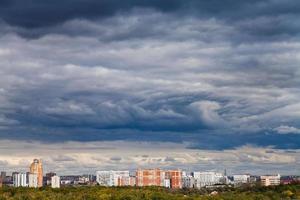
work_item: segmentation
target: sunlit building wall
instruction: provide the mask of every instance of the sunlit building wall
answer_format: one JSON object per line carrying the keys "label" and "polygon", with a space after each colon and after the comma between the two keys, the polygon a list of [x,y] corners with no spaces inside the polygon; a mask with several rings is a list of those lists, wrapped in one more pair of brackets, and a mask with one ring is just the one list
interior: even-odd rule
{"label": "sunlit building wall", "polygon": [[238,184],[249,183],[250,181],[250,175],[244,174],[246,175],[233,175],[233,178],[234,184]]}
{"label": "sunlit building wall", "polygon": [[37,188],[38,186],[38,178],[37,174],[33,173],[29,173],[28,178],[28,186],[30,187]]}
{"label": "sunlit building wall", "polygon": [[51,187],[54,188],[60,188],[60,177],[55,175],[56,176],[52,176],[51,179]]}
{"label": "sunlit building wall", "polygon": [[126,184],[127,186],[129,183],[129,171],[114,171],[110,170],[112,171],[97,171],[96,174],[96,179],[98,184],[104,186],[121,186]]}
{"label": "sunlit building wall", "polygon": [[280,177],[282,177],[278,174],[279,175],[270,175],[260,176],[261,181],[261,185],[264,186],[279,185],[280,183]]}
{"label": "sunlit building wall", "polygon": [[13,186],[16,187],[27,187],[27,177],[26,173],[14,173],[13,176]]}
{"label": "sunlit building wall", "polygon": [[39,159],[34,159],[31,165],[30,166],[30,173],[33,174],[37,174],[38,182],[38,187],[42,187],[43,185],[43,170],[42,161]]}
{"label": "sunlit building wall", "polygon": [[165,174],[163,170],[157,169],[138,169],[136,172],[136,185],[139,186],[164,186],[164,184]]}
{"label": "sunlit building wall", "polygon": [[195,180],[195,186],[198,188],[206,186],[208,186],[222,183],[224,177],[222,173],[214,172],[193,172],[193,176]]}
{"label": "sunlit building wall", "polygon": [[167,170],[169,171],[165,171],[165,179],[169,179],[170,181],[170,187],[173,188],[182,188],[182,171],[180,170]]}

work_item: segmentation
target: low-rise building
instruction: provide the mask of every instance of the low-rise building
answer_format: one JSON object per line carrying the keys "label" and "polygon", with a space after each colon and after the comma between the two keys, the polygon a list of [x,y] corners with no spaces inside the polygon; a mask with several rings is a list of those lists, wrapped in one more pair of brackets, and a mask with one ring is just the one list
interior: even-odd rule
{"label": "low-rise building", "polygon": [[84,177],[87,182],[92,183],[90,182],[95,182],[96,180],[96,176],[92,174],[85,174],[81,176]]}
{"label": "low-rise building", "polygon": [[60,180],[61,185],[73,185],[71,184],[77,185],[79,180],[79,177],[81,176],[75,175],[66,175],[68,176],[64,175],[66,176],[60,176],[61,182]]}

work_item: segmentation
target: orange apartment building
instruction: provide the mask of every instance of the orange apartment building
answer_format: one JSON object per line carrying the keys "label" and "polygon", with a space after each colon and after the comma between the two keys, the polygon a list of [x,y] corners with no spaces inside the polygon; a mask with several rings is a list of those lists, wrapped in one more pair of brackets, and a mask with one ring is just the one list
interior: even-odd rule
{"label": "orange apartment building", "polygon": [[126,186],[130,183],[127,182],[129,182],[128,178],[129,180],[129,177],[118,177],[118,181],[117,186]]}
{"label": "orange apartment building", "polygon": [[131,177],[118,177],[118,186],[136,186],[136,178],[134,177],[129,176]]}
{"label": "orange apartment building", "polygon": [[177,188],[182,188],[182,174],[181,170],[167,170],[169,171],[165,171],[165,179],[169,179],[170,181],[170,187],[172,188],[179,189]]}
{"label": "orange apartment building", "polygon": [[144,169],[138,169],[136,172],[136,186],[163,186],[164,182],[164,171],[159,169],[148,169],[142,170]]}
{"label": "orange apartment building", "polygon": [[31,165],[30,166],[30,173],[35,174],[37,174],[37,183],[38,187],[42,187],[43,185],[43,172],[42,161],[37,159],[34,159]]}
{"label": "orange apartment building", "polygon": [[136,186],[136,178],[134,177],[129,177],[129,186]]}

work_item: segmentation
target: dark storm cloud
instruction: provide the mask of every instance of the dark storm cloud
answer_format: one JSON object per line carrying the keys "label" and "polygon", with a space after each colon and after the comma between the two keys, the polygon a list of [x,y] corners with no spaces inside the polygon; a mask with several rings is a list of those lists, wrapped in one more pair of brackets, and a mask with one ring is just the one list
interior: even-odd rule
{"label": "dark storm cloud", "polygon": [[[117,0],[90,0],[86,1],[78,0],[46,1],[28,0],[20,1],[14,0],[12,1],[1,1],[0,14],[0,18],[5,22],[13,26],[19,27],[16,32],[26,37],[35,37],[51,33],[69,34],[71,35],[86,34],[86,30],[80,26],[76,26],[76,30],[66,30],[59,28],[54,28],[68,21],[79,19],[86,20],[92,20],[107,19],[119,13],[129,14],[133,9],[152,9],[163,13],[167,13],[173,15],[168,21],[175,21],[182,17],[191,16],[202,19],[215,19],[231,25],[244,34],[235,39],[235,41],[246,40],[257,40],[288,39],[289,36],[299,36],[300,27],[299,22],[291,19],[299,17],[300,2],[295,0],[282,1],[274,0],[260,0],[250,1],[226,0],[222,1],[214,0],[210,1],[200,0],[192,0],[188,1],[182,0],[131,0],[127,1]],[[122,35],[121,38],[136,37],[141,37],[154,36],[159,33],[151,30],[152,24],[146,23],[143,26],[127,35]]]}
{"label": "dark storm cloud", "polygon": [[63,22],[70,19],[79,18],[88,18],[86,19],[108,16],[115,14],[117,11],[130,9],[137,6],[154,7],[161,9],[171,10],[179,6],[180,7],[181,1],[138,1],[134,0],[130,1],[120,1],[116,0],[110,1],[105,0],[97,1],[92,0],[86,1],[77,0],[75,1],[70,1],[66,0],[62,1],[36,1],[26,0],[24,1],[1,1],[1,16],[4,20],[10,24],[31,28],[51,25]]}
{"label": "dark storm cloud", "polygon": [[264,147],[269,146],[285,149],[299,149],[299,112],[300,84],[299,59],[300,45],[298,41],[299,28],[298,11],[299,3],[292,1],[239,1],[98,1],[76,1],[1,1],[0,16],[2,20],[0,34],[0,139],[39,140],[45,142],[76,141],[112,141],[116,140],[190,143],[190,148],[205,149],[229,149],[250,144]]}
{"label": "dark storm cloud", "polygon": [[191,14],[190,11],[199,16],[217,17],[240,18],[252,16],[263,15],[294,14],[298,14],[300,3],[292,0],[282,2],[274,0],[270,1],[262,0],[257,0],[249,2],[245,1],[231,0],[218,1],[218,0],[207,1],[201,0],[193,0],[189,1],[181,0],[131,0],[127,1],[117,0],[89,0],[85,1],[79,0],[70,0],[52,1],[48,0],[44,1],[32,0],[16,1],[18,0],[7,1],[5,0],[0,2],[1,8],[1,17],[10,24],[31,28],[52,25],[76,18],[81,18],[92,19],[111,16],[120,11],[127,11],[136,7],[147,8],[153,8],[165,12],[181,12],[184,14]]}
{"label": "dark storm cloud", "polygon": [[175,10],[185,5],[184,1],[176,0],[167,0],[163,1],[155,0],[146,1],[142,0],[132,0],[128,1],[116,0],[90,0],[86,1],[78,0],[72,1],[74,0],[53,1],[49,0],[43,1],[28,0],[22,1],[16,1],[1,1],[1,18],[5,20],[7,23],[27,28],[34,28],[54,25],[72,19],[77,18],[92,19],[106,17],[113,15],[119,11],[125,11],[137,7],[155,8],[164,11],[170,11]]}

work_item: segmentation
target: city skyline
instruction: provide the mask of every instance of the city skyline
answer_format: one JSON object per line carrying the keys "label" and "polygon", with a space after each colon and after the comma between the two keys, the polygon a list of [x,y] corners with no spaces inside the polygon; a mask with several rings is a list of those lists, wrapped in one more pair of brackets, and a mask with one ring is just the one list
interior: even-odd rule
{"label": "city skyline", "polygon": [[300,174],[300,23],[300,1],[256,0],[250,2],[235,0],[160,0],[85,0],[55,0],[49,1],[27,0],[0,0],[0,171],[18,171],[28,168],[28,162],[36,158],[42,158],[45,171],[55,171],[61,174],[80,174],[109,169],[164,168],[180,168],[188,170],[209,170],[256,174],[279,173],[283,175]]}
{"label": "city skyline", "polygon": [[111,169],[107,170],[97,170],[95,173],[79,175],[58,175],[56,172],[52,171],[44,173],[43,169],[44,167],[42,159],[34,158],[32,162],[29,166],[29,170],[26,172],[15,171],[10,174],[5,171],[1,171],[0,183],[0,187],[6,186],[15,187],[19,187],[40,188],[49,186],[53,188],[60,188],[61,186],[78,186],[82,185],[95,186],[97,185],[109,187],[124,187],[122,186],[139,187],[156,186],[174,189],[191,188],[201,189],[207,187],[232,187],[233,185],[239,187],[245,184],[249,186],[253,186],[259,184],[262,186],[281,185],[292,184],[299,183],[300,176],[296,175],[282,176],[279,174],[256,175],[247,173],[234,173],[228,176],[226,168],[224,172],[210,171],[187,171],[179,168],[175,169],[147,168],[139,168],[132,171],[127,169],[125,170],[115,170]]}
{"label": "city skyline", "polygon": [[29,167],[29,171],[25,172],[12,172],[11,175],[5,171],[1,171],[0,183],[0,187],[21,187],[38,188],[47,187],[56,188],[72,186],[80,186],[84,185],[92,187],[98,185],[108,187],[122,187],[126,186],[133,187],[141,187],[156,186],[174,189],[192,188],[197,189],[206,188],[233,187],[240,187],[244,185],[251,186],[275,186],[299,183],[300,177],[296,175],[286,176],[282,176],[279,174],[267,175],[239,174],[228,175],[226,169],[222,173],[214,171],[191,171],[189,172],[182,169],[171,169],[149,168],[145,169],[139,168],[133,171],[127,170],[99,170],[91,174],[59,176],[53,171],[43,174],[43,167],[42,160],[35,158]]}

